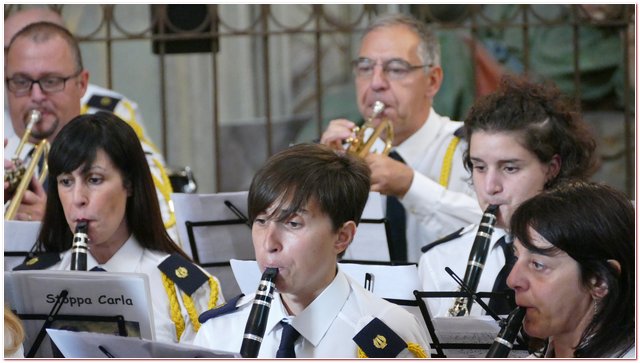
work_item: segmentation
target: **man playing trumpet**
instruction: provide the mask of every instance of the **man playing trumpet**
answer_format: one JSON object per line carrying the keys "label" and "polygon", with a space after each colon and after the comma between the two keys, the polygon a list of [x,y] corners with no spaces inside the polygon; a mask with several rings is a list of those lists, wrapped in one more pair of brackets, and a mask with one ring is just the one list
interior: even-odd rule
{"label": "man playing trumpet", "polygon": [[[475,200],[474,193],[468,183],[469,175],[461,163],[464,144],[454,133],[462,124],[437,114],[432,107],[433,99],[440,87],[443,79],[438,40],[425,24],[409,16],[396,14],[389,14],[374,20],[364,33],[357,59],[353,61],[357,99],[360,112],[366,120],[372,117],[374,104],[378,101],[385,103],[385,109],[373,121],[374,127],[384,119],[390,120],[395,134],[393,141],[394,150],[389,156],[370,154],[364,157],[372,172],[371,190],[387,195],[387,218],[391,226],[390,245],[391,260],[418,262],[420,255],[420,248],[425,242],[437,239],[449,231],[477,222],[482,214]],[[342,149],[344,141],[353,137],[356,124],[346,118],[331,121],[320,142],[336,149]]]}
{"label": "man playing trumpet", "polygon": [[[61,19],[50,11],[36,8],[17,13],[8,18],[5,24],[5,39],[12,34],[10,43],[5,44],[5,79],[7,98],[12,125],[16,135],[5,141],[5,158],[10,158],[14,154],[20,139],[25,133],[26,122],[32,110],[39,110],[42,118],[34,125],[28,142],[34,144],[43,139],[53,142],[61,128],[73,118],[82,113],[81,100],[88,87],[89,73],[83,66],[80,49],[72,34],[60,24]],[[172,237],[177,240],[173,215],[169,197],[172,190],[164,169],[164,161],[153,146],[140,139],[151,170],[166,228]],[[15,219],[22,220],[42,220],[46,202],[46,193],[42,185],[34,178],[20,203]],[[25,158],[32,148],[26,145],[18,157]],[[5,202],[14,196],[7,190],[8,186],[5,181]],[[5,171],[14,167],[12,162],[5,159]]]}

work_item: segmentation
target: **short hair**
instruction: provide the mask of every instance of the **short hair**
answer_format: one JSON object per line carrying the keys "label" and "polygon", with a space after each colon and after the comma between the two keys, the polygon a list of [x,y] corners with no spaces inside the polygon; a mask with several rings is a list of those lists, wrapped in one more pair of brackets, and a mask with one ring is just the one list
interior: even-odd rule
{"label": "short hair", "polygon": [[[440,66],[441,51],[439,41],[437,36],[430,26],[410,15],[398,13],[387,13],[379,16],[372,21],[364,31],[362,38],[372,31],[379,28],[403,25],[407,27],[419,37],[420,42],[417,55],[424,65]],[[425,72],[429,72],[429,68],[425,68]]]}
{"label": "short hair", "polygon": [[20,38],[27,38],[35,43],[44,43],[57,36],[61,37],[68,45],[75,63],[76,72],[82,71],[83,67],[82,57],[78,43],[72,34],[67,29],[60,25],[50,22],[42,21],[34,23],[28,25],[16,33],[9,44],[7,50],[7,54],[9,53],[13,44]]}
{"label": "short hair", "polygon": [[273,155],[255,175],[250,186],[248,198],[248,210],[251,224],[259,214],[264,212],[276,201],[287,210],[274,217],[282,221],[299,211],[312,199],[317,202],[321,211],[330,217],[335,232],[347,221],[353,221],[358,224],[369,195],[370,183],[370,170],[363,160],[320,144],[298,144]]}
{"label": "short hair", "polygon": [[[602,300],[592,320],[584,331],[575,351],[575,357],[612,357],[617,353],[625,353],[635,341],[635,303],[635,251],[634,246],[635,228],[634,207],[624,194],[606,185],[581,181],[571,181],[563,183],[524,202],[514,213],[510,222],[510,231],[527,249],[537,253],[552,254],[559,249],[565,252],[579,264],[583,287],[589,288],[591,279],[595,278],[608,284],[608,293]],[[541,249],[532,245],[528,227],[533,229],[555,247]],[[620,274],[606,261],[612,259],[618,261],[621,267]]]}
{"label": "short hair", "polygon": [[129,228],[133,235],[144,248],[170,253],[178,253],[186,257],[169,236],[164,226],[149,166],[139,140],[133,128],[114,114],[107,112],[81,115],[76,117],[63,127],[52,144],[48,159],[49,172],[46,209],[41,230],[38,239],[38,251],[61,252],[68,250],[72,243],[72,232],[67,224],[57,188],[57,177],[63,173],[70,173],[80,167],[89,168],[96,157],[98,150],[103,150],[122,175],[123,181],[131,190],[131,196],[127,199],[125,216]]}
{"label": "short hair", "polygon": [[559,155],[561,162],[560,171],[557,177],[547,182],[545,188],[553,186],[558,180],[576,178],[586,179],[594,173],[598,165],[594,152],[596,147],[596,143],[587,125],[577,113],[573,111],[558,89],[551,83],[540,84],[532,83],[522,77],[506,76],[501,79],[499,90],[478,100],[471,108],[464,122],[464,136],[468,143],[463,156],[465,167],[472,171],[470,152],[472,134],[477,131],[492,132],[515,132],[521,145],[535,155],[542,163],[548,163],[555,155]]}

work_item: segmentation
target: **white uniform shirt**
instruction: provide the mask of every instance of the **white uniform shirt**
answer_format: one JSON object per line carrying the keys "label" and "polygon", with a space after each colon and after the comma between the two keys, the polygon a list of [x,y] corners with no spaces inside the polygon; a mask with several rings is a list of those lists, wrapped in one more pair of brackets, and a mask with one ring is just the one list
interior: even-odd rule
{"label": "white uniform shirt", "polygon": [[[296,316],[289,316],[284,307],[279,293],[274,293],[265,333],[259,352],[258,358],[274,358],[279,347],[282,330],[281,320],[286,318],[301,335],[295,344],[296,358],[357,358],[357,344],[351,339],[375,317],[381,320],[403,339],[407,343],[418,343],[429,355],[429,348],[426,332],[420,326],[415,316],[400,307],[373,295],[339,270],[331,284],[306,308]],[[246,323],[251,309],[254,295],[244,297],[238,302],[236,311],[210,319],[202,325],[196,336],[194,344],[213,349],[235,352],[240,352]],[[405,348],[398,357],[413,357],[412,353]]]}
{"label": "white uniform shirt", "polygon": [[[469,256],[478,227],[477,226],[455,239],[451,240],[434,247],[422,255],[418,267],[418,271],[423,291],[452,292],[459,291],[459,286],[451,276],[444,270],[447,266],[463,280]],[[495,243],[507,233],[502,229],[496,228],[492,234],[487,258],[478,285],[477,292],[491,292],[497,276],[505,263],[503,248]],[[455,298],[427,298],[428,308],[432,318],[450,316],[448,311],[454,304]],[[470,315],[486,315],[485,311],[475,302],[471,308]],[[482,300],[488,304],[488,299]]]}
{"label": "white uniform shirt", "polygon": [[470,183],[470,174],[464,167],[462,155],[467,143],[461,139],[453,156],[448,187],[446,188],[438,183],[447,150],[454,136],[454,132],[464,124],[439,115],[432,108],[426,123],[414,134],[395,149],[409,166],[414,169],[414,176],[410,188],[401,201],[406,211],[407,221],[407,254],[409,262],[417,262],[421,256],[420,248],[457,229],[479,221],[483,216]]}
{"label": "white uniform shirt", "polygon": [[[150,289],[156,340],[162,342],[178,342],[176,335],[176,329],[170,314],[170,302],[162,281],[162,272],[156,267],[170,255],[166,253],[143,248],[132,235],[119,250],[104,264],[100,265],[89,252],[87,259],[87,271],[98,266],[109,272],[124,272],[145,273],[149,278],[149,285]],[[189,343],[195,338],[195,332],[182,299],[182,292],[175,286],[182,317],[185,323],[185,329],[179,341]],[[207,312],[211,292],[209,284],[205,283],[197,290],[191,296],[198,313]],[[61,261],[49,269],[55,270],[70,270],[72,253],[70,249],[61,255]],[[218,285],[218,296],[215,306],[222,304],[224,300],[219,281],[214,277]],[[203,270],[206,275],[210,276],[207,272]]]}

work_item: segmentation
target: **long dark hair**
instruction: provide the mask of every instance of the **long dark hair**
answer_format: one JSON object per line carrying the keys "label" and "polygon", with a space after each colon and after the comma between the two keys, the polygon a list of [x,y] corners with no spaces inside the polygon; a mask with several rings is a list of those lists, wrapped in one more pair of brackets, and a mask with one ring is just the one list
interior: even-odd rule
{"label": "long dark hair", "polygon": [[571,108],[567,100],[552,83],[535,84],[522,77],[506,76],[502,78],[499,90],[475,102],[464,122],[464,133],[468,144],[463,156],[465,167],[472,172],[472,166],[469,152],[472,134],[477,131],[492,132],[516,132],[521,145],[535,155],[543,163],[549,163],[555,155],[559,155],[561,162],[560,172],[556,178],[547,182],[545,190],[561,180],[576,178],[586,178],[592,175],[598,167],[598,161],[594,154],[596,143],[586,123]]}
{"label": "long dark hair", "polygon": [[144,248],[171,253],[178,253],[188,258],[174,242],[165,230],[150,170],[143,150],[134,130],[124,121],[111,113],[99,112],[95,114],[87,114],[76,117],[63,127],[52,144],[48,159],[49,171],[46,209],[38,241],[38,251],[61,252],[68,250],[72,243],[72,232],[66,221],[64,212],[57,189],[57,177],[63,173],[69,173],[84,165],[91,165],[95,159],[98,150],[103,150],[121,173],[125,184],[131,186],[131,195],[126,202],[126,217],[128,226],[133,235]]}
{"label": "long dark hair", "polygon": [[[579,181],[563,183],[524,202],[514,213],[511,219],[511,232],[527,249],[536,253],[551,254],[558,249],[564,251],[580,265],[582,283],[585,288],[590,289],[594,278],[607,284],[608,292],[598,304],[598,308],[592,320],[583,333],[580,341],[575,348],[575,357],[603,358],[626,352],[635,343],[635,251],[634,247],[635,227],[634,208],[628,199],[620,192],[606,185]],[[550,248],[540,249],[532,245],[528,230],[529,226],[554,246]],[[622,268],[619,274],[606,260],[617,260]]]}

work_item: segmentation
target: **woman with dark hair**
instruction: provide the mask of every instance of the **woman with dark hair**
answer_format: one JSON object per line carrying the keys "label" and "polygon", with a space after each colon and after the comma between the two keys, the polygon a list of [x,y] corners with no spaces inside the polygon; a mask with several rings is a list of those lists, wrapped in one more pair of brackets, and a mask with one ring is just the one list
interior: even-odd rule
{"label": "woman with dark hair", "polygon": [[[464,153],[464,164],[471,171],[472,181],[480,207],[487,212],[480,225],[472,225],[424,247],[419,269],[423,290],[455,292],[460,287],[445,271],[446,266],[460,276],[467,276],[465,283],[476,283],[475,292],[502,292],[511,293],[506,284],[510,263],[511,241],[508,230],[511,215],[521,203],[567,178],[588,178],[598,164],[594,155],[595,141],[583,120],[571,108],[567,101],[553,85],[533,83],[523,78],[505,77],[496,92],[480,99],[474,104],[464,122],[464,133],[469,145]],[[461,310],[459,300],[454,303],[454,299],[427,299],[433,316],[444,316],[465,314],[478,315],[486,313],[478,304],[472,304],[471,309]],[[492,299],[486,303],[498,314],[507,314],[516,306],[501,299]],[[469,270],[476,274],[466,273],[468,265],[483,265],[481,269]],[[478,236],[489,241],[485,244],[475,243]],[[489,246],[480,252],[472,247],[481,245]],[[484,262],[478,263],[482,260],[474,256],[484,256]]]}
{"label": "woman with dark hair", "polygon": [[[48,258],[28,262],[16,269],[44,269],[69,270],[72,258],[71,246],[74,232],[79,222],[87,222],[88,238],[87,269],[105,270],[111,272],[131,272],[144,273],[149,276],[156,339],[160,341],[178,342],[192,339],[200,325],[197,320],[198,314],[224,302],[217,279],[192,263],[189,258],[172,240],[164,227],[150,171],[141,145],[133,129],[112,113],[100,112],[95,114],[78,116],[62,129],[52,144],[48,159],[49,171],[46,210],[37,244],[37,251],[48,252]],[[186,273],[179,277],[176,269],[183,269]]]}
{"label": "woman with dark hair", "polygon": [[635,291],[634,208],[623,194],[605,185],[582,182],[571,182],[529,199],[516,210],[511,219],[511,231],[515,238],[514,247],[517,260],[507,280],[508,285],[515,290],[516,303],[527,310],[522,327],[528,335],[548,340],[545,357],[560,358],[596,358],[635,357]]}

